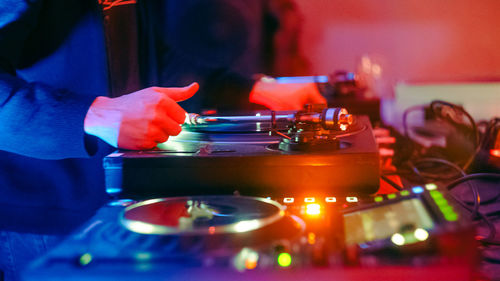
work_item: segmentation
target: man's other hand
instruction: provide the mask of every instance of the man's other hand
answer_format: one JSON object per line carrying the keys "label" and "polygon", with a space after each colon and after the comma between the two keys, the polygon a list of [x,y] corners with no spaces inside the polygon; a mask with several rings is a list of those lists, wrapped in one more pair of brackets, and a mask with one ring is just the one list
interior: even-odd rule
{"label": "man's other hand", "polygon": [[181,131],[181,126],[184,122],[186,112],[176,103],[188,99],[196,93],[199,87],[198,83],[192,83],[191,85],[181,88],[172,88],[152,87],[143,89],[139,91],[115,98],[110,98],[101,96],[96,98],[87,113],[84,123],[84,129],[86,133],[100,138],[112,146],[125,149],[137,150],[154,148],[159,143],[165,142],[171,136],[178,135]]}
{"label": "man's other hand", "polygon": [[326,104],[327,102],[325,98],[320,93],[315,83],[277,83],[274,79],[264,78],[256,82],[250,94],[249,102],[260,104],[265,106],[272,110],[301,110],[305,104]]}

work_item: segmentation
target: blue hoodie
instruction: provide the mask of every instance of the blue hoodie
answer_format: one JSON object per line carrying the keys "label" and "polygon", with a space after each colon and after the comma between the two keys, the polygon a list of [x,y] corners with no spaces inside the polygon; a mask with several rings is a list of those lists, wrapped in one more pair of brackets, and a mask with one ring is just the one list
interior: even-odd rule
{"label": "blue hoodie", "polygon": [[[87,111],[96,96],[109,94],[108,71],[101,8],[94,0],[2,0],[0,4],[0,230],[9,230],[42,233],[66,233],[91,216],[108,198],[104,188],[104,172],[102,166],[102,157],[114,150],[97,139],[84,133],[83,122]],[[187,84],[193,81],[199,81],[202,89],[187,110],[199,110],[200,106],[218,106],[217,101],[223,100],[225,106],[234,108],[246,103],[246,94],[250,91],[253,81],[216,65],[210,65],[189,59],[170,48],[158,29],[160,17],[151,16],[163,1],[148,0],[138,6],[139,36],[139,61],[142,86],[162,85],[174,86]]]}

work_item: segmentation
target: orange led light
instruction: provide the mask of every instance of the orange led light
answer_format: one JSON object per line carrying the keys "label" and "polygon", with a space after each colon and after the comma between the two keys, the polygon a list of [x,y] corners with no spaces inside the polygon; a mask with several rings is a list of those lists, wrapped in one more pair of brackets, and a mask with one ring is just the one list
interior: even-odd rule
{"label": "orange led light", "polygon": [[318,204],[310,204],[306,205],[306,214],[309,215],[319,215],[321,211],[321,206]]}
{"label": "orange led light", "polygon": [[491,149],[490,151],[490,155],[496,157],[500,157],[500,149]]}
{"label": "orange led light", "polygon": [[315,198],[313,197],[306,197],[304,200],[304,202],[309,203],[315,202]]}
{"label": "orange led light", "polygon": [[331,203],[336,202],[336,197],[326,197],[325,200],[326,202]]}
{"label": "orange led light", "polygon": [[245,268],[249,270],[255,269],[257,266],[257,260],[252,258],[249,258],[245,260]]}
{"label": "orange led light", "polygon": [[312,245],[315,244],[316,240],[316,236],[315,233],[310,232],[309,234],[308,232],[308,243]]}

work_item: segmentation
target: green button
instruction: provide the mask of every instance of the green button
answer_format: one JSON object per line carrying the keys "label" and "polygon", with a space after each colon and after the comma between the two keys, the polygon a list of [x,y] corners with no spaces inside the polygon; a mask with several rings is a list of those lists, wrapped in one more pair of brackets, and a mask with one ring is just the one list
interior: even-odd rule
{"label": "green button", "polygon": [[79,261],[80,265],[85,266],[89,264],[92,260],[92,255],[90,253],[86,253],[81,256],[80,255]]}
{"label": "green button", "polygon": [[383,201],[383,197],[379,196],[378,196],[374,198],[374,201],[377,202],[382,202]]}
{"label": "green button", "polygon": [[435,199],[438,198],[443,198],[443,197],[442,193],[436,190],[431,190],[430,193],[431,197]]}
{"label": "green button", "polygon": [[438,199],[434,199],[435,203],[441,208],[442,207],[449,206],[447,200],[443,198],[436,198]]}
{"label": "green button", "polygon": [[450,214],[445,214],[445,219],[448,221],[457,221],[458,217],[459,216],[455,213],[448,213]]}
{"label": "green button", "polygon": [[439,206],[439,207],[442,213],[443,212],[445,214],[454,213],[454,211],[452,207],[448,205],[444,206]]}
{"label": "green button", "polygon": [[411,193],[407,190],[404,190],[400,192],[401,196],[407,196]]}
{"label": "green button", "polygon": [[282,267],[287,267],[291,265],[292,261],[291,255],[288,253],[280,253],[278,257],[278,264]]}
{"label": "green button", "polygon": [[389,194],[387,195],[388,199],[392,199],[396,198],[396,194],[394,193]]}

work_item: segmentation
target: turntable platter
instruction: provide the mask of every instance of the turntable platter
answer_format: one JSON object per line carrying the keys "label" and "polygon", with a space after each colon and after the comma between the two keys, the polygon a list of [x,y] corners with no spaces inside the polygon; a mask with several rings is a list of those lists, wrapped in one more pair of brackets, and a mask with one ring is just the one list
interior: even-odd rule
{"label": "turntable platter", "polygon": [[235,196],[195,196],[191,197],[178,197],[146,200],[127,207],[122,214],[121,223],[130,230],[141,234],[188,235],[223,234],[249,232],[271,224],[283,218],[285,213],[279,204],[271,200],[253,197]]}

